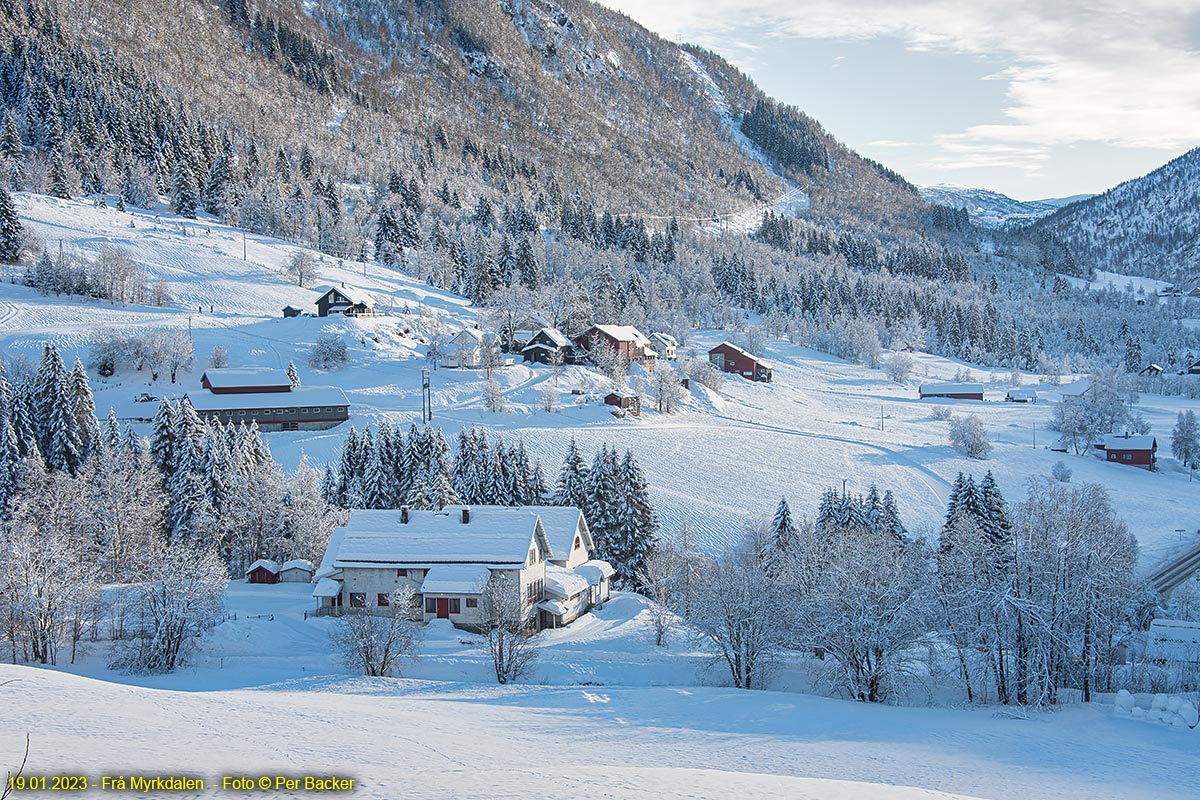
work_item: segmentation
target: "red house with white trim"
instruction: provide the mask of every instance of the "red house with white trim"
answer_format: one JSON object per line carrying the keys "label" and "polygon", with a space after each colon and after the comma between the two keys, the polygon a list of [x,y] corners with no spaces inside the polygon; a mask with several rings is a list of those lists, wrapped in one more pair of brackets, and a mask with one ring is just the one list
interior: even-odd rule
{"label": "red house with white trim", "polygon": [[1105,452],[1106,461],[1110,462],[1139,467],[1152,471],[1156,468],[1156,460],[1157,442],[1155,437],[1151,435],[1139,435],[1131,436],[1127,434],[1123,436],[1111,435],[1105,436],[1101,444],[1096,444],[1096,448]]}

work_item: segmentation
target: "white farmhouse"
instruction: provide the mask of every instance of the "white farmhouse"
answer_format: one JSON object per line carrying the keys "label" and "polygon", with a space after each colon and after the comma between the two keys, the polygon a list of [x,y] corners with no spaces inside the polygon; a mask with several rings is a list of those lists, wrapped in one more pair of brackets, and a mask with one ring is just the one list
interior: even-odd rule
{"label": "white farmhouse", "polygon": [[678,343],[677,339],[672,335],[662,332],[652,332],[649,337],[650,346],[660,359],[673,360],[677,360]]}
{"label": "white farmhouse", "polygon": [[442,363],[447,367],[474,369],[484,366],[484,354],[486,348],[493,348],[497,353],[499,340],[495,333],[481,331],[474,328],[466,328],[454,334],[447,343]]}
{"label": "white farmhouse", "polygon": [[318,603],[318,614],[339,614],[350,608],[372,613],[388,613],[393,593],[402,588],[411,589],[419,602],[413,613],[424,620],[447,619],[457,626],[471,629],[480,623],[479,600],[485,586],[494,578],[502,578],[520,597],[531,629],[562,626],[607,599],[613,570],[606,562],[592,559],[592,541],[583,516],[578,509],[554,507],[451,506],[439,511],[411,510],[354,510],[346,525],[335,530],[316,576],[318,580],[313,593]]}

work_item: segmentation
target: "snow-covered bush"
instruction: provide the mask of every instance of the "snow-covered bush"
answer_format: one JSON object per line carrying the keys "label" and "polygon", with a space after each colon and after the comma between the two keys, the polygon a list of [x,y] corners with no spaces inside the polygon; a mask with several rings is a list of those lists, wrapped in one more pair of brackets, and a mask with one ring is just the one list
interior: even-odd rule
{"label": "snow-covered bush", "polygon": [[947,406],[940,405],[938,406],[934,406],[931,410],[931,415],[933,419],[941,421],[947,421],[951,419],[953,415],[952,410]]}
{"label": "snow-covered bush", "polygon": [[898,384],[904,384],[910,377],[913,369],[914,363],[912,356],[905,352],[896,352],[889,357],[885,365],[885,370],[889,379]]}
{"label": "snow-covered bush", "polygon": [[986,459],[990,454],[992,446],[982,421],[974,414],[963,415],[950,419],[949,436],[951,445],[959,454],[972,459]]}
{"label": "snow-covered bush", "polygon": [[507,407],[507,402],[503,388],[494,376],[489,376],[484,383],[482,394],[485,406],[490,412],[497,413],[505,411]]}
{"label": "snow-covered bush", "polygon": [[664,363],[657,366],[647,382],[649,390],[656,402],[656,409],[662,413],[673,413],[683,397],[684,391],[681,385],[681,376],[676,370]]}
{"label": "snow-covered bush", "polygon": [[320,334],[310,350],[308,357],[309,366],[319,369],[336,369],[349,362],[349,354],[346,344],[342,337],[333,331],[325,331]]}
{"label": "snow-covered bush", "polygon": [[208,367],[215,369],[227,368],[228,364],[228,351],[223,347],[219,345],[213,347],[208,359]]}
{"label": "snow-covered bush", "polygon": [[421,630],[416,620],[419,616],[415,593],[410,585],[406,584],[390,594],[385,613],[375,614],[366,609],[350,609],[339,621],[331,635],[334,644],[348,667],[367,676],[396,676],[402,662],[414,658],[421,638]]}
{"label": "snow-covered bush", "polygon": [[543,410],[549,413],[553,413],[556,410],[559,398],[559,391],[553,386],[547,383],[540,391]]}
{"label": "snow-covered bush", "polygon": [[1051,476],[1061,483],[1066,483],[1070,482],[1072,475],[1072,471],[1063,461],[1059,460],[1054,465],[1051,470]]}
{"label": "snow-covered bush", "polygon": [[699,359],[681,359],[678,364],[679,370],[692,381],[713,391],[719,391],[724,381],[724,374],[708,361]]}
{"label": "snow-covered bush", "polygon": [[143,567],[144,582],[140,585],[133,613],[138,630],[133,638],[124,643],[123,651],[113,663],[113,668],[135,673],[156,673],[171,672],[184,663],[201,635],[219,620],[222,610],[222,597],[227,584],[227,567],[215,550],[196,544],[174,543],[149,556]]}

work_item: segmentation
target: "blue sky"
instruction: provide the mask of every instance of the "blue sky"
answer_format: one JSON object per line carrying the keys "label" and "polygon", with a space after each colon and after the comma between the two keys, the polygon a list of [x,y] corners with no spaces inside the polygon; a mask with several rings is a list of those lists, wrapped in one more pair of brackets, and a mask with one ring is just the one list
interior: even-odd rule
{"label": "blue sky", "polygon": [[1100,191],[1149,171],[1200,144],[1200,3],[1195,0],[1088,0],[1016,0],[989,4],[961,0],[910,0],[902,4],[867,0],[603,0],[664,36],[709,47],[742,68],[770,95],[810,113],[843,142],[897,170],[919,185],[945,183],[990,188],[1024,200]]}

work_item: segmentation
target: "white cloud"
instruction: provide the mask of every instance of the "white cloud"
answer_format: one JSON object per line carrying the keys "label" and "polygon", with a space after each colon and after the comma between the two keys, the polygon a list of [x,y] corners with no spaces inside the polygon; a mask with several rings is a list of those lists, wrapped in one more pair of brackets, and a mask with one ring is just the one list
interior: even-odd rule
{"label": "white cloud", "polygon": [[1200,9],[1195,0],[1012,0],[1004,4],[957,0],[856,0],[603,0],[665,35],[686,38],[718,49],[735,31],[761,25],[777,34],[801,38],[859,40],[883,36],[898,37],[913,51],[947,51],[999,60],[1007,66],[990,78],[1007,82],[1003,121],[946,134],[935,139],[942,152],[933,162],[947,168],[989,165],[1015,166],[1034,172],[1053,147],[1091,141],[1123,147],[1177,151],[1200,143]]}

